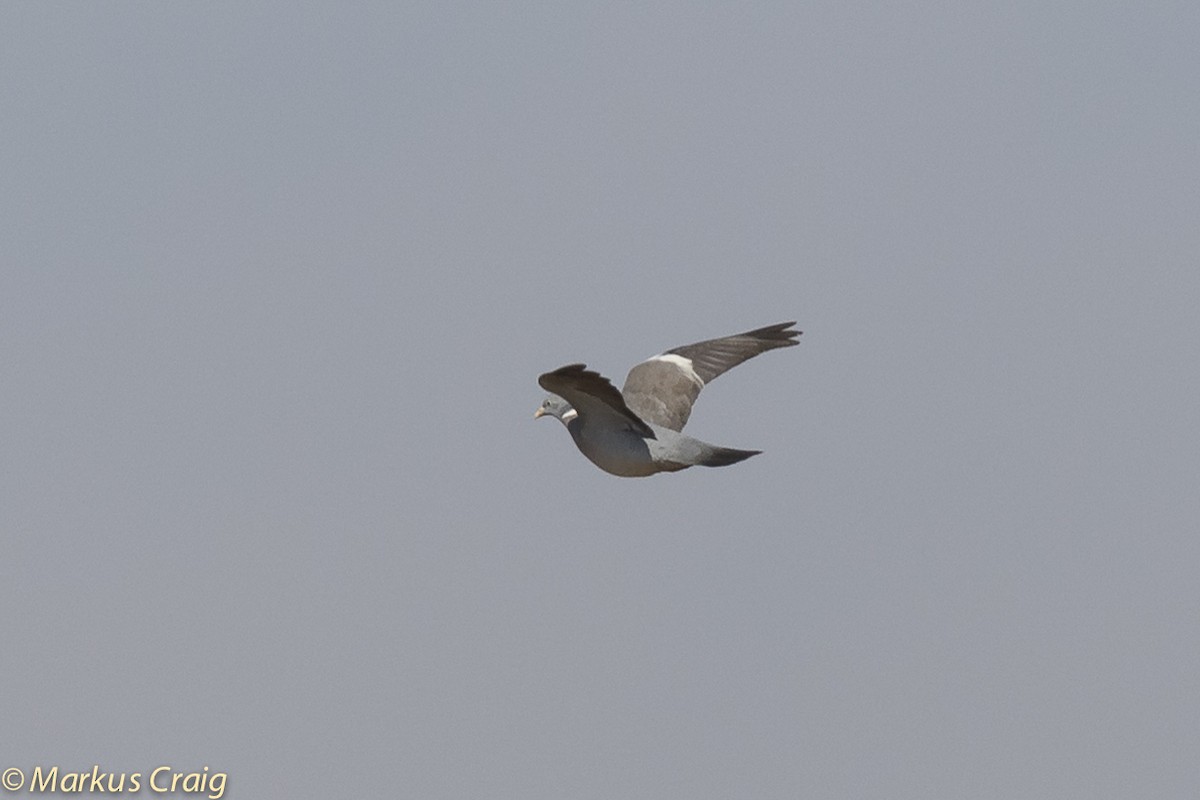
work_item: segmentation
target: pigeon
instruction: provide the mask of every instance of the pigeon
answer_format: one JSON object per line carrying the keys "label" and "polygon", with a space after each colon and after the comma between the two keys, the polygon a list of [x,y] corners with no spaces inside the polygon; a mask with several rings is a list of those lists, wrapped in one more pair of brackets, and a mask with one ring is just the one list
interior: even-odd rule
{"label": "pigeon", "polygon": [[702,388],[722,373],[768,350],[796,345],[801,331],[791,329],[795,322],[786,322],[738,334],[678,347],[639,363],[630,370],[621,392],[608,379],[579,362],[539,375],[538,384],[549,393],[533,417],[547,416],[557,418],[567,429],[579,450],[600,469],[620,477],[644,477],[663,472],[674,472],[698,465],[716,467],[740,462],[762,451],[736,449],[709,444],[681,433]]}

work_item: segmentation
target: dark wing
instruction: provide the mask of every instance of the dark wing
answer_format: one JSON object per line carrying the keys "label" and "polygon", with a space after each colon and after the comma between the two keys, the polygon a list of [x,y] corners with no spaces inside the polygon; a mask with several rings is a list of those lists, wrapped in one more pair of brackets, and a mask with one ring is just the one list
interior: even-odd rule
{"label": "dark wing", "polygon": [[796,339],[803,332],[788,329],[795,325],[795,321],[778,324],[727,337],[708,340],[676,348],[667,352],[693,361],[693,368],[705,384],[732,368],[755,356],[772,349],[797,345]]}
{"label": "dark wing", "polygon": [[648,438],[656,438],[652,429],[627,406],[621,394],[609,380],[594,371],[587,370],[585,364],[571,364],[541,375],[538,380],[539,385],[569,402],[583,420],[619,428],[628,427]]}
{"label": "dark wing", "polygon": [[759,354],[772,349],[796,345],[800,331],[789,330],[796,322],[786,322],[731,336],[699,342],[675,348],[641,363],[630,369],[622,392],[626,405],[642,419],[678,431],[682,430],[690,416],[692,407],[704,385],[731,368]]}

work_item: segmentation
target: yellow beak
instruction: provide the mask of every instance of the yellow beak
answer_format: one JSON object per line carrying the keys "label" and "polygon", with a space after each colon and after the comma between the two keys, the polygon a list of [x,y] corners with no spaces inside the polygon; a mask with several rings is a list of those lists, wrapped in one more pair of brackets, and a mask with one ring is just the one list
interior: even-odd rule
{"label": "yellow beak", "polygon": [[538,419],[546,413],[543,408],[539,407],[535,412],[533,419]]}

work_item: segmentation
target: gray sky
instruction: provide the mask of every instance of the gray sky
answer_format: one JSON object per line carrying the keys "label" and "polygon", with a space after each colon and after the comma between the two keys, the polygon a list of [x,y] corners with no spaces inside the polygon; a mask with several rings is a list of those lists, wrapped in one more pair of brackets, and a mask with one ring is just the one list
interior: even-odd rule
{"label": "gray sky", "polygon": [[[228,772],[226,797],[579,798],[1178,798],[1200,793],[1200,268],[1200,6],[1194,3],[865,4],[842,1],[807,5],[481,4],[6,4],[0,12],[0,217],[2,717],[0,767],[146,772],[160,765]],[[687,430],[708,441],[766,452],[736,466],[624,481],[595,470],[556,422],[533,421],[539,372],[581,360],[619,381],[632,363],[669,347],[791,319],[805,332],[800,346],[757,358],[706,389]]]}

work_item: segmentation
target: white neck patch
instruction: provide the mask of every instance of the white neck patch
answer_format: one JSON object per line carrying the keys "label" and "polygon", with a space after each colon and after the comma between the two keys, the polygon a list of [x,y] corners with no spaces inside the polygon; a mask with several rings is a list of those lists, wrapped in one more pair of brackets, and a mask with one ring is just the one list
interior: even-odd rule
{"label": "white neck patch", "polygon": [[561,418],[561,421],[565,424],[578,416],[578,411],[573,408],[564,413]]}

